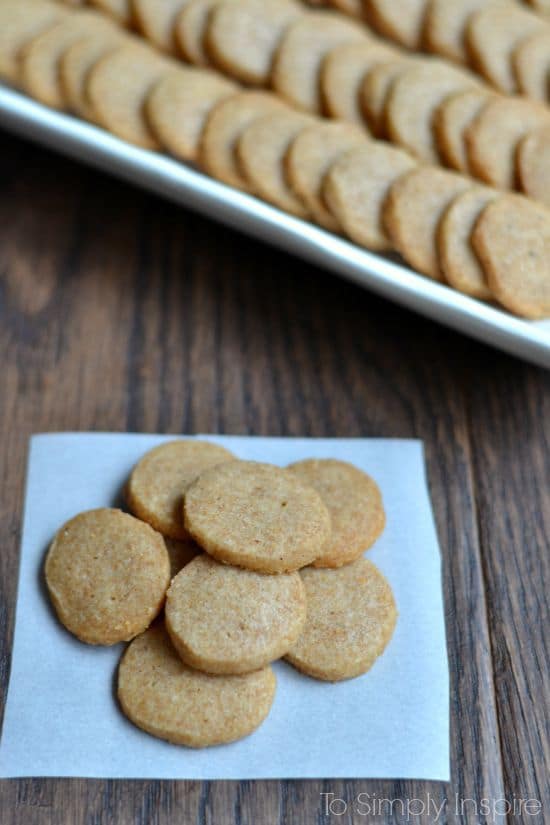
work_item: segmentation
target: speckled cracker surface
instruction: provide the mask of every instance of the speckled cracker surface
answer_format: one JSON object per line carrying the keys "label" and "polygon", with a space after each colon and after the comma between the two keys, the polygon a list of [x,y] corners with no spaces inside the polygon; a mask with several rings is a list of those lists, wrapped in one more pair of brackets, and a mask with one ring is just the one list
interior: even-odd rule
{"label": "speckled cracker surface", "polygon": [[[407,440],[222,437],[202,436],[246,460],[270,461],[280,466],[310,458],[331,458],[350,462],[373,477],[381,488],[387,519],[385,531],[367,554],[392,586],[400,617],[390,643],[366,675],[329,685],[304,676],[284,661],[272,664],[278,682],[274,703],[266,719],[251,735],[229,745],[195,749],[172,745],[139,729],[122,715],[116,696],[116,671],[124,646],[94,647],[80,643],[58,623],[45,592],[41,573],[45,552],[58,527],[79,511],[106,506],[120,506],[122,490],[133,467],[145,453],[176,436],[112,433],[55,433],[33,437],[28,471],[11,673],[0,748],[0,775],[191,779],[402,777],[449,780],[448,681],[439,553],[426,485],[421,443]],[[399,737],[388,736],[387,719],[399,730]],[[62,682],[51,674],[63,674]]]}

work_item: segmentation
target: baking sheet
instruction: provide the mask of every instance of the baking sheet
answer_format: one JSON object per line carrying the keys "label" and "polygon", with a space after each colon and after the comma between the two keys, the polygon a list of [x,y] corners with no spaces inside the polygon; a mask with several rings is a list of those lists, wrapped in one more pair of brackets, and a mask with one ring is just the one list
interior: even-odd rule
{"label": "baking sheet", "polygon": [[232,189],[166,156],[136,148],[93,126],[67,115],[51,110],[0,84],[0,126],[85,162],[284,249],[413,310],[477,339],[550,369],[550,321],[531,322],[516,318],[504,311],[461,294],[445,286],[415,273],[407,267],[382,256],[371,253],[315,226],[288,215],[252,197]]}
{"label": "baking sheet", "polygon": [[282,465],[307,457],[333,457],[351,461],[372,475],[380,484],[387,514],[387,528],[368,555],[382,569],[393,587],[399,612],[396,631],[385,652],[368,673],[358,678],[333,685],[307,678],[282,661],[275,664],[278,685],[274,705],[265,723],[248,738],[232,744],[198,751],[172,745],[138,730],[120,713],[115,696],[116,667],[124,645],[107,648],[85,646],[63,629],[50,607],[43,580],[43,558],[57,528],[80,510],[116,504],[129,471],[144,452],[167,438],[150,435],[75,433],[37,435],[32,438],[29,458],[12,667],[0,751],[0,777],[47,776],[214,779],[283,778],[413,778],[449,781],[449,691],[439,551],[426,483],[421,442],[409,440],[311,439],[213,437],[241,458],[270,461]]}

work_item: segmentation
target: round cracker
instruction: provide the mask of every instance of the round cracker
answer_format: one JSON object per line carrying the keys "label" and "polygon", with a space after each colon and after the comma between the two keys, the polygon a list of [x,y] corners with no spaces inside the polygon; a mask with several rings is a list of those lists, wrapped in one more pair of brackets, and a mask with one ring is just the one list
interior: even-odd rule
{"label": "round cracker", "polygon": [[383,206],[390,187],[399,176],[416,165],[416,161],[406,152],[381,142],[369,142],[346,153],[333,164],[323,180],[323,197],[346,235],[357,244],[376,251],[389,251],[393,246],[386,232],[381,219]]}
{"label": "round cracker", "polygon": [[367,19],[381,34],[412,50],[418,49],[421,43],[424,17],[428,0],[401,0],[397,2],[393,0],[364,0],[364,7]]}
{"label": "round cracker", "polygon": [[469,168],[465,137],[466,129],[491,98],[491,91],[473,88],[447,96],[436,109],[433,120],[433,131],[438,153],[445,164],[461,172],[468,172]]}
{"label": "round cracker", "polygon": [[174,32],[176,20],[180,12],[189,0],[131,0],[133,13],[137,27],[150,42],[158,48],[168,53],[177,54],[178,50]]}
{"label": "round cracker", "polygon": [[419,167],[401,176],[391,187],[383,209],[383,219],[385,228],[392,240],[394,247],[412,268],[435,280],[443,280],[437,248],[437,234],[439,222],[447,207],[456,196],[472,185],[466,178],[451,172],[431,167]]}
{"label": "round cracker", "polygon": [[19,67],[18,59],[22,48],[30,41],[44,31],[67,18],[68,12],[55,3],[39,0],[25,3],[20,0],[3,0],[0,4],[0,76],[13,83],[17,82]]}
{"label": "round cracker", "polygon": [[550,316],[550,210],[544,206],[519,195],[505,194],[490,203],[482,213],[475,227],[472,237],[472,242],[484,269],[490,289],[498,301],[511,312],[534,319]]}
{"label": "round cracker", "polygon": [[523,192],[550,207],[550,128],[549,126],[536,130],[523,138],[519,145],[517,155],[519,181]]}
{"label": "round cracker", "polygon": [[471,240],[473,229],[482,211],[498,195],[497,190],[476,186],[457,196],[446,210],[439,225],[438,240],[439,261],[445,280],[453,287],[466,294],[479,299],[487,300],[491,298],[492,294],[488,286],[484,271],[472,247]]}
{"label": "round cracker", "polygon": [[205,122],[212,108],[220,101],[235,93],[236,87],[231,81],[205,69],[193,68],[181,68],[162,77],[154,86],[148,96],[145,106],[146,116],[151,129],[162,146],[176,157],[186,161],[196,161],[199,151],[199,145]]}
{"label": "round cracker", "polygon": [[297,642],[285,658],[300,671],[315,678],[328,681],[338,681],[356,677],[368,671],[387,646],[393,634],[397,618],[397,611],[391,587],[383,575],[373,563],[366,559],[360,559],[337,570],[328,570],[309,568],[301,572],[307,599],[307,616],[305,628]]}
{"label": "round cracker", "polygon": [[147,452],[134,467],[126,487],[126,498],[129,509],[137,516],[151,525],[163,535],[176,539],[189,539],[188,534],[184,527],[182,510],[185,491],[201,472],[220,463],[235,458],[230,452],[219,445],[199,440],[176,440],[164,443]]}
{"label": "round cracker", "polygon": [[311,563],[320,555],[330,535],[330,516],[318,493],[301,482],[290,471],[271,465],[248,461],[235,461],[222,464],[203,473],[186,491],[184,503],[185,527],[197,543],[218,561],[268,573],[291,572]]}
{"label": "round cracker", "polygon": [[271,76],[271,83],[276,92],[298,107],[310,111],[320,113],[322,108],[319,80],[321,67],[324,58],[332,49],[343,43],[367,39],[364,31],[359,25],[329,12],[316,12],[300,18],[289,26],[283,35],[275,54]]}
{"label": "round cracker", "polygon": [[487,0],[429,0],[424,24],[423,41],[427,50],[459,63],[468,63],[468,54],[465,41],[466,30],[469,19],[472,14],[487,5]]}
{"label": "round cracker", "polygon": [[174,35],[177,45],[187,61],[195,65],[208,66],[211,62],[205,47],[204,41],[209,17],[214,8],[222,2],[222,0],[190,0],[184,7],[177,16],[174,28]]}
{"label": "round cracker", "polygon": [[287,181],[284,161],[286,153],[291,142],[301,131],[312,123],[312,118],[299,112],[285,110],[259,118],[247,127],[239,139],[236,150],[239,165],[247,180],[249,191],[291,214],[306,219],[309,214],[302,201],[294,192]]}
{"label": "round cracker", "polygon": [[201,671],[214,674],[240,674],[257,670],[286,654],[295,643],[304,627],[306,616],[306,595],[298,572],[273,576],[220,563],[204,554],[191,561],[173,580],[167,594],[165,615],[166,627],[172,642],[184,663]]}
{"label": "round cracker", "polygon": [[151,50],[133,44],[123,46],[111,52],[97,62],[89,72],[86,84],[86,94],[96,121],[117,136],[129,142],[146,149],[159,149],[159,144],[149,128],[144,116],[144,105],[149,93],[155,84],[165,73],[173,70],[173,65]]}
{"label": "round cracker", "polygon": [[329,568],[338,568],[354,561],[373,545],[383,531],[386,521],[381,492],[374,479],[350,463],[334,459],[311,459],[290,464],[288,469],[304,482],[317,490],[330,514],[332,528],[331,537],[322,554],[314,563],[314,567]]}
{"label": "round cracker", "polygon": [[49,594],[59,619],[68,630],[86,643],[108,645],[128,640],[145,630],[161,609],[170,580],[170,566],[168,554],[162,537],[148,525],[119,510],[103,508],[81,513],[63,525],[56,535],[46,557],[45,573]]}
{"label": "round cracker", "polygon": [[328,230],[339,231],[339,223],[325,205],[322,194],[322,184],[324,176],[334,162],[343,154],[351,148],[365,143],[366,137],[363,131],[354,124],[341,122],[322,122],[301,132],[291,144],[285,159],[287,179],[293,189],[317,223]]}
{"label": "round cracker", "polygon": [[236,2],[230,0],[215,7],[209,19],[205,37],[206,48],[214,64],[223,71],[245,83],[252,85],[263,86],[268,84],[274,54],[284,32],[290,23],[303,15],[303,11],[294,0],[240,0]]}
{"label": "round cracker", "polygon": [[102,58],[117,48],[123,41],[125,34],[114,27],[112,31],[88,36],[76,42],[65,51],[59,62],[59,80],[65,102],[70,110],[89,120],[94,120],[94,115],[87,96],[87,81],[88,75],[94,65]]}
{"label": "round cracker", "polygon": [[394,53],[386,44],[370,40],[365,42],[345,43],[330,51],[323,62],[320,80],[323,107],[329,116],[366,125],[359,97],[362,82],[365,76],[374,66],[391,58]]}
{"label": "round cracker", "polygon": [[32,97],[53,108],[62,108],[65,103],[59,77],[59,61],[66,50],[85,35],[92,34],[110,36],[113,26],[108,20],[94,13],[82,12],[77,14],[72,14],[52,27],[41,33],[25,45],[20,56],[19,78],[23,87]]}
{"label": "round cracker", "polygon": [[505,93],[511,94],[517,91],[517,85],[512,66],[512,53],[520,41],[544,25],[537,16],[513,3],[490,3],[489,5],[472,14],[468,21],[465,37],[470,60],[477,70],[495,87]]}
{"label": "round cracker", "polygon": [[484,106],[467,129],[465,134],[469,167],[474,175],[487,183],[505,189],[514,189],[516,184],[516,150],[522,138],[531,131],[550,123],[550,110],[538,103],[522,98],[512,99],[504,97],[495,97]]}
{"label": "round cracker", "polygon": [[201,550],[196,543],[189,539],[178,540],[164,537],[164,539],[170,562],[170,578],[172,579],[188,564],[196,557],[201,554]]}
{"label": "round cracker", "polygon": [[410,67],[412,61],[402,58],[377,64],[365,75],[359,91],[360,107],[372,133],[377,137],[386,137],[385,120],[385,107],[392,84],[396,79]]}
{"label": "round cracker", "polygon": [[122,657],[118,672],[118,696],[123,712],[136,726],[154,736],[176,744],[197,748],[231,742],[249,735],[260,725],[269,713],[275,695],[276,681],[270,666],[248,674],[233,676],[213,676],[190,668],[183,663],[175,650],[163,625],[157,624],[132,642]]}
{"label": "round cracker", "polygon": [[209,174],[229,185],[242,190],[247,190],[247,181],[240,170],[235,152],[239,138],[246,128],[256,119],[285,106],[272,94],[260,92],[242,92],[218,103],[212,109],[205,123],[200,144],[200,163]]}
{"label": "round cracker", "polygon": [[515,49],[512,56],[513,67],[519,91],[532,99],[547,102],[549,94],[550,62],[550,29],[545,29],[522,40]]}
{"label": "round cracker", "polygon": [[392,83],[385,107],[385,118],[386,128],[391,141],[403,147],[420,160],[429,163],[438,164],[439,158],[433,132],[433,119],[436,108],[449,95],[475,86],[474,80],[462,70],[437,60],[421,62],[404,70]]}
{"label": "round cracker", "polygon": [[89,4],[96,7],[113,18],[119,23],[125,26],[129,26],[133,23],[133,18],[131,6],[131,0],[87,0]]}

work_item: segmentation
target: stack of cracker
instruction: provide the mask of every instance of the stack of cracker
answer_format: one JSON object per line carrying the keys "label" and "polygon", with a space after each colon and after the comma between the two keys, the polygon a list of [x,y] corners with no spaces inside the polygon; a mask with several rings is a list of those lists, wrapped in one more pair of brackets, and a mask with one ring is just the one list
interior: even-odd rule
{"label": "stack of cracker", "polygon": [[208,442],[180,440],[166,443],[148,452],[135,467],[126,485],[126,499],[132,515],[111,508],[82,512],[60,528],[48,552],[45,569],[47,586],[58,617],[68,630],[86,643],[108,645],[130,640],[118,669],[118,697],[125,715],[141,729],[174,743],[196,748],[233,741],[251,733],[267,717],[277,688],[271,662],[281,658],[312,678],[338,682],[367,672],[392,637],[397,615],[392,590],[382,573],[362,555],[380,536],[386,521],[380,492],[374,480],[352,465],[332,459],[302,461],[286,468],[236,459],[228,450]]}
{"label": "stack of cracker", "polygon": [[[96,5],[110,6],[111,16],[66,8],[49,0],[0,0],[0,74],[49,106],[71,110],[141,148],[166,151],[229,185],[255,195],[292,214],[344,235],[372,251],[397,252],[417,271],[476,298],[496,301],[512,312],[530,318],[548,317],[550,309],[550,110],[540,102],[497,94],[464,68],[432,57],[417,57],[374,39],[361,24],[331,12],[312,12],[290,0],[137,0]],[[137,26],[154,48],[112,21]],[[199,64],[192,68],[182,66],[174,56]],[[243,89],[238,83],[270,88]],[[524,195],[502,192],[520,189]]]}

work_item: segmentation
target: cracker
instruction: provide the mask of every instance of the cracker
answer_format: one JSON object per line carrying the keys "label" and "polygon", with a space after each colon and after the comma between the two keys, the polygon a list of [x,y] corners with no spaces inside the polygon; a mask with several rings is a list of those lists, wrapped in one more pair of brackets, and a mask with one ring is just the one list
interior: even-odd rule
{"label": "cracker", "polygon": [[445,210],[454,198],[472,185],[466,178],[444,170],[428,167],[420,167],[402,175],[391,187],[384,206],[383,215],[384,225],[393,243],[394,247],[403,257],[409,265],[421,273],[435,280],[443,280],[443,275],[440,268],[436,242],[438,225]]}
{"label": "cracker", "polygon": [[545,102],[548,100],[549,92],[550,64],[550,30],[547,28],[522,40],[515,49],[512,56],[513,67],[518,89],[523,94],[533,99]]}
{"label": "cracker", "polygon": [[69,631],[86,643],[108,645],[128,640],[145,630],[161,609],[170,580],[170,567],[168,554],[161,535],[139,520],[118,510],[105,508],[84,512],[71,519],[58,531],[48,552],[45,567],[46,581],[50,597],[60,620]]}
{"label": "cracker", "polygon": [[148,96],[145,107],[145,111],[149,125],[161,145],[175,156],[186,161],[197,161],[201,135],[207,118],[212,108],[220,101],[235,93],[236,87],[231,81],[205,69],[191,68],[181,68],[162,77],[155,85]]}
{"label": "cracker", "polygon": [[360,559],[335,571],[309,568],[301,572],[307,599],[307,616],[305,628],[297,642],[285,658],[297,669],[315,678],[328,681],[338,681],[356,677],[368,671],[386,648],[393,634],[397,618],[397,611],[394,598],[390,585],[375,565],[366,559]]}
{"label": "cracker", "polygon": [[136,726],[154,736],[176,744],[197,748],[231,742],[249,735],[264,721],[272,706],[276,687],[275,677],[270,667],[247,674],[232,676],[214,676],[186,667],[176,652],[163,625],[159,623],[133,641],[122,657],[118,672],[118,696],[123,712]]}
{"label": "cracker", "polygon": [[89,72],[86,84],[86,94],[95,118],[99,124],[117,136],[129,142],[146,149],[158,149],[159,145],[149,128],[144,116],[144,106],[148,95],[155,83],[167,72],[173,70],[172,65],[151,50],[133,44],[123,46],[108,54],[97,62]]}
{"label": "cracker", "polygon": [[329,0],[329,4],[339,11],[340,11],[349,16],[360,18],[363,16],[362,0]]}
{"label": "cracker", "polygon": [[221,462],[233,459],[233,455],[223,447],[209,442],[194,440],[176,440],[164,443],[147,452],[134,467],[126,487],[126,497],[129,508],[136,516],[150,524],[163,535],[176,539],[189,539],[188,533],[184,530],[182,511],[184,494],[187,488],[201,472]]}
{"label": "cracker", "polygon": [[164,539],[170,562],[170,578],[172,579],[188,564],[201,553],[200,547],[190,539],[178,540],[164,537]]}
{"label": "cracker", "polygon": [[469,19],[473,13],[487,6],[487,0],[430,0],[427,6],[423,35],[423,42],[427,50],[463,64],[468,62],[468,54],[465,41],[466,30]]}
{"label": "cracker", "polygon": [[359,91],[360,107],[372,133],[377,137],[386,137],[385,120],[385,107],[391,87],[394,81],[410,67],[412,61],[402,58],[385,62],[376,65],[365,75]]}
{"label": "cracker", "polygon": [[324,176],[335,160],[351,148],[365,143],[366,137],[362,130],[353,123],[323,122],[302,131],[290,145],[285,160],[287,178],[292,188],[317,223],[328,230],[338,231],[339,226],[336,220],[325,204],[322,195],[322,184]]}
{"label": "cracker", "polygon": [[521,188],[523,192],[550,207],[550,126],[542,129],[536,130],[527,135],[520,143],[517,151],[518,175]]}
{"label": "cracker", "polygon": [[415,161],[407,152],[380,142],[370,142],[349,151],[334,163],[324,178],[323,187],[324,200],[347,236],[356,243],[368,249],[376,251],[390,251],[392,245],[381,220],[382,208],[391,185],[399,176],[416,165]]}
{"label": "cracker", "polygon": [[284,159],[290,143],[301,131],[312,123],[312,118],[294,111],[281,111],[258,119],[245,129],[237,144],[236,151],[239,165],[247,180],[249,190],[254,194],[297,217],[307,218],[309,214],[302,201],[293,191],[286,179]]}
{"label": "cracker", "polygon": [[363,4],[368,21],[383,35],[412,50],[418,49],[420,45],[427,0],[382,0],[364,0]]}
{"label": "cracker", "polygon": [[166,627],[172,642],[184,663],[199,670],[214,674],[239,674],[258,670],[287,653],[297,640],[304,627],[306,616],[306,595],[299,572],[273,576],[220,563],[204,554],[195,559],[180,572],[171,583],[166,600]]}
{"label": "cracker", "polygon": [[502,92],[511,94],[518,91],[512,65],[512,53],[521,41],[544,25],[537,16],[512,3],[493,3],[472,14],[469,19],[465,36],[470,60],[475,67],[491,84]]}
{"label": "cracker", "polygon": [[271,82],[275,91],[296,106],[305,110],[320,113],[322,108],[319,80],[321,67],[324,58],[332,49],[341,44],[366,39],[364,31],[359,25],[329,12],[315,12],[307,15],[291,24],[284,33],[275,54],[271,76]]}
{"label": "cracker", "polygon": [[465,90],[474,86],[474,80],[461,70],[437,60],[426,61],[410,67],[396,78],[391,86],[385,107],[385,120],[387,132],[391,140],[406,149],[420,160],[438,165],[439,159],[432,126],[434,113],[438,105],[450,94]]}
{"label": "cracker", "polygon": [[174,28],[174,36],[178,47],[187,61],[195,65],[204,66],[210,65],[211,61],[205,49],[204,41],[208,22],[210,14],[216,6],[220,4],[221,0],[190,0],[177,16]]}
{"label": "cracker", "polygon": [[112,31],[88,36],[76,42],[65,51],[59,62],[59,81],[65,103],[68,108],[79,115],[93,121],[94,115],[87,96],[87,81],[88,75],[94,65],[102,58],[120,46],[125,35],[114,27]]}
{"label": "cracker", "polygon": [[291,572],[311,563],[321,554],[330,534],[330,516],[318,493],[301,482],[289,471],[272,465],[248,461],[234,461],[222,464],[205,472],[187,489],[184,502],[185,526],[196,542],[212,556],[220,561],[268,573]]}
{"label": "cracker", "polygon": [[550,210],[544,206],[519,195],[504,194],[488,205],[479,218],[473,233],[472,242],[483,266],[489,286],[497,300],[510,311],[525,317],[535,319],[550,316]]}
{"label": "cracker", "polygon": [[376,65],[392,58],[393,51],[385,44],[370,40],[366,42],[346,43],[330,51],[323,62],[320,79],[323,108],[329,116],[365,125],[365,121],[359,98],[361,86],[365,75]]}
{"label": "cracker", "polygon": [[214,8],[208,22],[205,38],[206,49],[215,65],[228,74],[247,84],[261,86],[268,84],[275,51],[284,32],[290,23],[303,15],[303,9],[293,0],[229,0],[218,5]]}
{"label": "cracker", "polygon": [[354,561],[373,545],[382,533],[386,521],[381,492],[374,479],[350,463],[334,459],[310,459],[291,464],[288,469],[304,482],[314,488],[318,492],[329,512],[331,519],[332,531],[330,540],[325,547],[323,553],[314,563],[314,567],[337,568]]}
{"label": "cracker", "polygon": [[60,21],[67,18],[68,12],[57,4],[39,0],[25,3],[20,0],[3,0],[0,4],[0,76],[13,83],[17,82],[19,65],[18,58],[22,48],[31,40],[50,27],[54,26]]}
{"label": "cracker", "polygon": [[132,0],[132,9],[137,27],[152,44],[163,51],[176,55],[178,51],[174,31],[176,20],[183,7],[187,4],[188,0]]}
{"label": "cracker", "polygon": [[244,131],[254,120],[283,108],[284,104],[273,95],[261,92],[243,92],[220,102],[215,105],[207,118],[201,139],[200,150],[200,163],[208,174],[235,188],[246,190],[248,185],[238,165],[235,151],[239,138]]}
{"label": "cracker", "polygon": [[476,186],[457,196],[446,210],[440,222],[438,233],[438,247],[440,264],[445,280],[453,287],[466,294],[479,299],[487,300],[491,298],[492,294],[488,287],[484,271],[472,247],[471,240],[473,229],[482,211],[498,195],[497,190]]}
{"label": "cracker", "polygon": [[133,18],[131,6],[131,0],[87,0],[89,4],[96,7],[113,18],[119,23],[125,26],[129,26],[133,23]]}
{"label": "cracker", "polygon": [[491,93],[486,90],[473,88],[447,96],[436,109],[433,120],[433,131],[438,153],[445,164],[450,167],[462,172],[468,172],[469,168],[465,138],[466,129],[491,98]]}
{"label": "cracker", "polygon": [[485,105],[465,132],[469,168],[474,175],[487,183],[505,189],[514,189],[516,184],[516,150],[522,138],[531,131],[550,123],[550,111],[541,104],[521,98],[513,99],[502,97],[496,97]]}
{"label": "cracker", "polygon": [[63,108],[65,102],[59,76],[59,62],[65,51],[72,45],[87,35],[109,36],[113,28],[109,21],[94,13],[82,12],[70,16],[43,32],[26,44],[21,53],[19,75],[21,84],[28,94],[37,100],[53,108]]}

